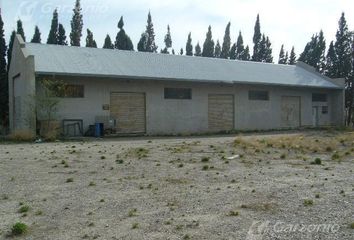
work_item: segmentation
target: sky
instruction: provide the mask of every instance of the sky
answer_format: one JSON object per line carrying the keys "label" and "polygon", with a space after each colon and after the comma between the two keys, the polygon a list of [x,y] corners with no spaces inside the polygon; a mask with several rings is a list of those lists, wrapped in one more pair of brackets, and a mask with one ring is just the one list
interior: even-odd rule
{"label": "sky", "polygon": [[[188,33],[192,32],[193,46],[197,43],[203,44],[208,26],[212,26],[213,39],[222,42],[227,23],[231,21],[231,34],[232,42],[236,42],[239,31],[241,31],[246,45],[253,46],[252,40],[256,15],[260,14],[261,32],[266,34],[272,42],[274,61],[277,61],[281,45],[284,44],[285,50],[290,51],[293,45],[297,54],[301,53],[313,34],[323,30],[328,45],[334,38],[342,11],[346,13],[346,17],[350,30],[354,30],[354,5],[353,0],[128,0],[81,0],[84,18],[84,31],[81,45],[84,45],[87,27],[94,33],[94,37],[99,47],[102,47],[106,34],[110,34],[113,40],[118,32],[117,24],[120,17],[124,17],[126,33],[132,38],[135,49],[140,37],[146,26],[147,14],[151,10],[156,36],[156,42],[160,49],[164,47],[164,37],[169,23],[173,42],[173,47],[177,53],[181,47],[185,49]],[[27,42],[32,38],[35,25],[38,25],[42,33],[42,42],[46,42],[54,9],[57,8],[59,12],[59,22],[63,24],[69,37],[70,29],[70,21],[75,0],[0,0],[1,11],[5,27],[5,35],[8,43],[11,31],[16,28],[16,22],[19,18],[23,21]]]}

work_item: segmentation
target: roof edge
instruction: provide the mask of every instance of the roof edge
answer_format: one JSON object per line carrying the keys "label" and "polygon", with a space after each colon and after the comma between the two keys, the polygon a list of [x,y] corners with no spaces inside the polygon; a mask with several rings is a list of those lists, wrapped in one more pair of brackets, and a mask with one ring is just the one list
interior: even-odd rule
{"label": "roof edge", "polygon": [[219,80],[211,81],[207,80],[195,79],[170,78],[157,78],[153,77],[135,76],[112,75],[92,74],[88,74],[68,73],[64,73],[46,72],[36,71],[36,75],[49,76],[62,76],[85,77],[92,77],[112,79],[131,80],[151,80],[153,81],[170,80],[178,82],[187,82],[215,84],[224,84],[229,85],[246,84],[250,85],[271,86],[289,87],[300,88],[304,88],[327,89],[334,90],[343,89],[340,87],[325,87],[321,86],[301,85],[282,84],[274,83],[265,83],[267,82],[261,83],[256,82],[238,81],[231,81],[233,82]]}
{"label": "roof edge", "polygon": [[344,79],[340,78],[333,79],[321,74],[313,67],[312,66],[305,63],[301,61],[297,61],[296,66],[300,67],[311,73],[312,73],[322,78],[327,81],[331,82],[332,83],[340,88],[344,89],[345,85],[345,83]]}

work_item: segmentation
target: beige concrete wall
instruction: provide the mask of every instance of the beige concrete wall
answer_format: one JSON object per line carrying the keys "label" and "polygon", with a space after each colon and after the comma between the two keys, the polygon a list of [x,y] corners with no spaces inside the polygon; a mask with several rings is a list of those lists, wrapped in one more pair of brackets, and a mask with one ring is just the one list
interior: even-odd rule
{"label": "beige concrete wall", "polygon": [[[312,92],[320,93],[323,92],[329,94],[329,117],[322,121],[325,125],[332,124],[339,124],[339,112],[333,108],[340,103],[340,97],[332,91],[304,88],[294,88],[248,85],[232,85],[197,83],[162,81],[127,80],[107,79],[97,79],[81,77],[61,77],[57,76],[56,79],[60,79],[70,83],[85,85],[85,98],[62,98],[59,109],[59,119],[67,118],[74,119],[83,119],[85,130],[90,124],[94,124],[96,116],[109,116],[110,112],[101,108],[105,104],[110,104],[110,92],[142,92],[146,93],[146,126],[148,134],[162,134],[208,132],[208,94],[230,94],[234,95],[235,101],[235,129],[243,130],[258,129],[277,129],[281,128],[281,96],[299,96],[301,99],[301,126],[312,126]],[[175,87],[192,88],[192,100],[182,100],[164,99],[164,87]],[[248,100],[248,90],[269,90],[270,101],[254,101]]]}
{"label": "beige concrete wall", "polygon": [[[35,91],[35,82],[34,61],[34,57],[27,54],[24,42],[18,34],[15,39],[13,49],[12,56],[12,60],[10,65],[9,74],[9,109],[10,131],[11,133],[15,130],[26,130],[30,129],[34,131],[35,129],[35,116],[33,110],[34,103],[33,102],[33,98]],[[16,112],[16,117],[14,113],[14,112]]]}

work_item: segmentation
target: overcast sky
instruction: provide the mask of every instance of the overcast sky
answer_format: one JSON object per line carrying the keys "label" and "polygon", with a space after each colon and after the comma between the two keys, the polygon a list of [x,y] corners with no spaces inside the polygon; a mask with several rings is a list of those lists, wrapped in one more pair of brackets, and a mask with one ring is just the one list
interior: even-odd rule
{"label": "overcast sky", "polygon": [[[345,12],[350,29],[354,31],[354,5],[353,0],[127,0],[81,0],[84,17],[84,35],[82,42],[86,36],[86,28],[91,29],[99,46],[102,47],[104,39],[107,32],[114,40],[118,30],[117,23],[122,14],[124,18],[126,31],[133,41],[135,49],[141,34],[145,29],[148,10],[151,10],[156,36],[156,41],[159,48],[164,46],[163,40],[166,33],[167,24],[170,24],[174,50],[178,52],[181,47],[185,48],[188,33],[192,32],[193,45],[204,42],[208,25],[212,26],[213,37],[216,43],[217,38],[222,42],[226,24],[231,20],[231,32],[232,42],[235,42],[239,31],[242,31],[245,43],[252,47],[252,38],[256,15],[260,13],[261,31],[268,35],[272,43],[274,60],[277,61],[281,43],[288,51],[294,44],[297,55],[301,52],[312,35],[322,29],[323,29],[328,45],[334,38],[341,12]],[[23,21],[27,42],[33,37],[34,26],[38,25],[42,33],[42,41],[46,42],[50,26],[53,10],[58,7],[59,15],[59,21],[65,26],[68,36],[70,31],[70,21],[75,0],[0,0],[7,42],[11,31],[16,28],[16,22],[19,18]]]}

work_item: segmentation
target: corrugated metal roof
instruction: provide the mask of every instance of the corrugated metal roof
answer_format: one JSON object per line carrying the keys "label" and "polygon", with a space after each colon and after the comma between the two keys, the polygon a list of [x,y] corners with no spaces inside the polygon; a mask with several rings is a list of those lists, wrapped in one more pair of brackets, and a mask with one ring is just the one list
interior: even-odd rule
{"label": "corrugated metal roof", "polygon": [[176,80],[202,81],[213,82],[236,83],[271,84],[292,86],[330,88],[340,88],[340,87],[320,76],[299,66],[293,65],[282,65],[220,59],[160,54],[145,53],[139,52],[89,48],[26,43],[26,47],[27,53],[35,56],[35,72],[41,74],[55,74],[97,76],[121,77],[138,78],[167,80],[171,79]]}

